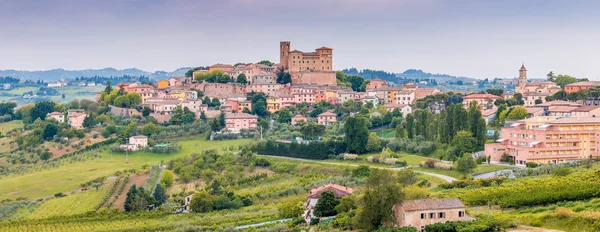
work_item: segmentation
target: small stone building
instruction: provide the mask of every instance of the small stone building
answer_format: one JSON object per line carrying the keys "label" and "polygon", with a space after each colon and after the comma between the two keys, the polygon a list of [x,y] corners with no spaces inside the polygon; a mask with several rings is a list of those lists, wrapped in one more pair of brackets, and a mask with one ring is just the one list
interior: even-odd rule
{"label": "small stone building", "polygon": [[398,227],[413,226],[419,231],[424,231],[426,225],[438,223],[443,223],[449,221],[469,221],[475,219],[465,214],[465,205],[457,198],[448,198],[438,199],[424,198],[426,199],[410,200],[406,200],[401,203],[394,205],[393,208],[394,215]]}
{"label": "small stone building", "polygon": [[305,204],[305,210],[304,217],[308,223],[313,216],[313,212],[315,207],[323,192],[327,191],[331,191],[334,193],[335,197],[339,199],[343,197],[352,195],[353,189],[346,186],[337,185],[337,184],[330,183],[319,187],[314,187],[309,193],[307,201]]}

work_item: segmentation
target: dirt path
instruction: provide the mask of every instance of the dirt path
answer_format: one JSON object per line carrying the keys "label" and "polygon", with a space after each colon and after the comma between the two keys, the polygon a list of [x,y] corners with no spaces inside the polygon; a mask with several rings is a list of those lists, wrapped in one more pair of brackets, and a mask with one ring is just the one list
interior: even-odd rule
{"label": "dirt path", "polygon": [[[113,201],[122,185],[127,184],[128,183],[123,183],[124,179],[125,181],[126,176],[121,176],[120,179],[121,177],[120,183],[118,185],[111,194],[107,201],[100,207],[102,208],[106,208],[107,206],[107,204],[111,204]],[[118,176],[117,178],[119,178]]]}
{"label": "dirt path", "polygon": [[126,197],[127,193],[132,185],[136,184],[136,188],[144,185],[149,177],[149,173],[145,173],[140,175],[130,177],[122,193],[121,194],[113,204],[110,208],[115,208],[120,210],[124,210],[124,204]]}

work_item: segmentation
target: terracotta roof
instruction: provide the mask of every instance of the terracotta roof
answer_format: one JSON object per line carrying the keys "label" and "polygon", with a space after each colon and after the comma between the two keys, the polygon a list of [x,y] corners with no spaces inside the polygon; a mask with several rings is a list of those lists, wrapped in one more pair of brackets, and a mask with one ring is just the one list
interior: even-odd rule
{"label": "terracotta roof", "polygon": [[293,118],[306,118],[306,117],[300,114],[298,114],[292,117]]}
{"label": "terracotta roof", "polygon": [[83,113],[74,112],[72,113],[71,113],[67,116],[70,117],[78,117],[83,115],[84,116],[87,114]]}
{"label": "terracotta roof", "polygon": [[322,47],[315,49],[317,50],[332,50],[332,48],[329,48],[324,46]]}
{"label": "terracotta roof", "polygon": [[215,64],[209,67],[213,68],[233,68],[233,65],[227,64],[223,64],[217,63],[219,64]]}
{"label": "terracotta roof", "polygon": [[537,113],[543,111],[543,109],[541,108],[536,108],[528,107],[526,108],[527,112],[527,113],[532,114]]}
{"label": "terracotta roof", "polygon": [[582,106],[577,108],[576,108],[571,111],[574,112],[589,112],[593,110],[595,110],[599,108],[600,108],[600,107],[594,106]]}
{"label": "terracotta roof", "polygon": [[258,118],[257,116],[245,113],[230,113],[225,115],[226,119],[251,119]]}
{"label": "terracotta roof", "polygon": [[473,94],[463,97],[463,99],[489,99],[487,98],[495,99],[499,99],[500,97],[495,95],[489,94],[485,93],[487,94]]}
{"label": "terracotta roof", "polygon": [[552,106],[547,110],[550,112],[570,112],[579,107],[565,106]]}
{"label": "terracotta roof", "polygon": [[548,93],[532,92],[527,92],[522,95],[524,96],[526,97],[527,96],[550,96],[550,94]]}
{"label": "terracotta roof", "polygon": [[301,51],[294,49],[296,50],[294,50],[289,53],[303,53]]}
{"label": "terracotta roof", "polygon": [[571,102],[559,100],[554,100],[556,101],[551,101],[536,105],[537,106],[545,107],[548,106],[581,106],[581,104],[579,104]]}
{"label": "terracotta roof", "polygon": [[557,119],[554,121],[548,123],[552,124],[599,124],[600,122],[600,117],[565,117]]}
{"label": "terracotta roof", "polygon": [[598,81],[585,81],[583,82],[577,82],[566,85],[567,86],[600,86],[600,82]]}
{"label": "terracotta roof", "polygon": [[435,199],[425,198],[427,199],[410,200],[406,200],[401,203],[401,207],[406,211],[411,211],[432,210],[448,209],[461,208],[465,208],[465,205],[457,198],[449,198]]}
{"label": "terracotta roof", "polygon": [[331,112],[327,111],[327,112],[322,113],[318,115],[318,117],[325,116],[337,116],[337,115]]}
{"label": "terracotta roof", "polygon": [[495,108],[491,108],[493,109],[490,109],[482,111],[482,116],[487,117],[493,115],[497,112],[497,109]]}
{"label": "terracotta roof", "polygon": [[527,70],[524,65],[524,63],[522,63],[522,68],[521,66],[520,71],[527,71]]}
{"label": "terracotta roof", "polygon": [[340,198],[344,196],[349,196],[352,194],[353,190],[352,188],[348,188],[348,187],[330,183],[319,187],[313,188],[310,192],[308,198],[319,198],[322,192],[327,191],[333,191],[336,197],[336,198]]}
{"label": "terracotta roof", "polygon": [[55,112],[57,111],[46,114],[48,115],[64,115],[64,113],[60,112]]}
{"label": "terracotta roof", "polygon": [[147,140],[148,137],[144,135],[138,135],[136,136],[132,136],[131,138],[139,139],[143,139],[146,138]]}

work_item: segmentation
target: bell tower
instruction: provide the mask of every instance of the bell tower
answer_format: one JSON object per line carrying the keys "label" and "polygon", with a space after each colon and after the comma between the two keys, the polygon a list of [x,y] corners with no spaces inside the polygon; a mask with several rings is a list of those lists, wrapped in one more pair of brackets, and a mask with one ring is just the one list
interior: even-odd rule
{"label": "bell tower", "polygon": [[290,42],[288,41],[281,41],[280,44],[280,60],[279,67],[283,68],[284,70],[288,70],[289,68],[289,64],[288,62],[289,58],[290,46]]}
{"label": "bell tower", "polygon": [[519,71],[519,85],[525,85],[527,82],[527,70],[524,65],[524,63],[523,62],[522,66]]}

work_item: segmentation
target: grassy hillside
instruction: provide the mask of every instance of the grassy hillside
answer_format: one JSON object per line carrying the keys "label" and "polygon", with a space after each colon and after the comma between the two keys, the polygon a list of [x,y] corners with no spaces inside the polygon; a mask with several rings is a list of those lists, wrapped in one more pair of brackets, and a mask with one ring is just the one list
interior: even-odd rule
{"label": "grassy hillside", "polygon": [[134,168],[139,168],[145,164],[158,164],[162,161],[166,162],[171,159],[181,156],[208,149],[219,149],[225,147],[236,146],[247,143],[249,140],[207,141],[201,136],[194,139],[183,140],[179,142],[183,146],[182,150],[171,154],[158,154],[142,151],[129,153],[128,163],[124,153],[112,153],[108,149],[101,151],[101,157],[96,159],[66,164],[53,169],[30,173],[24,175],[4,178],[0,179],[0,200],[7,199],[15,199],[21,197],[25,197],[30,199],[49,196],[59,192],[64,192],[73,190],[79,188],[81,184],[99,177],[110,175],[117,171]]}

